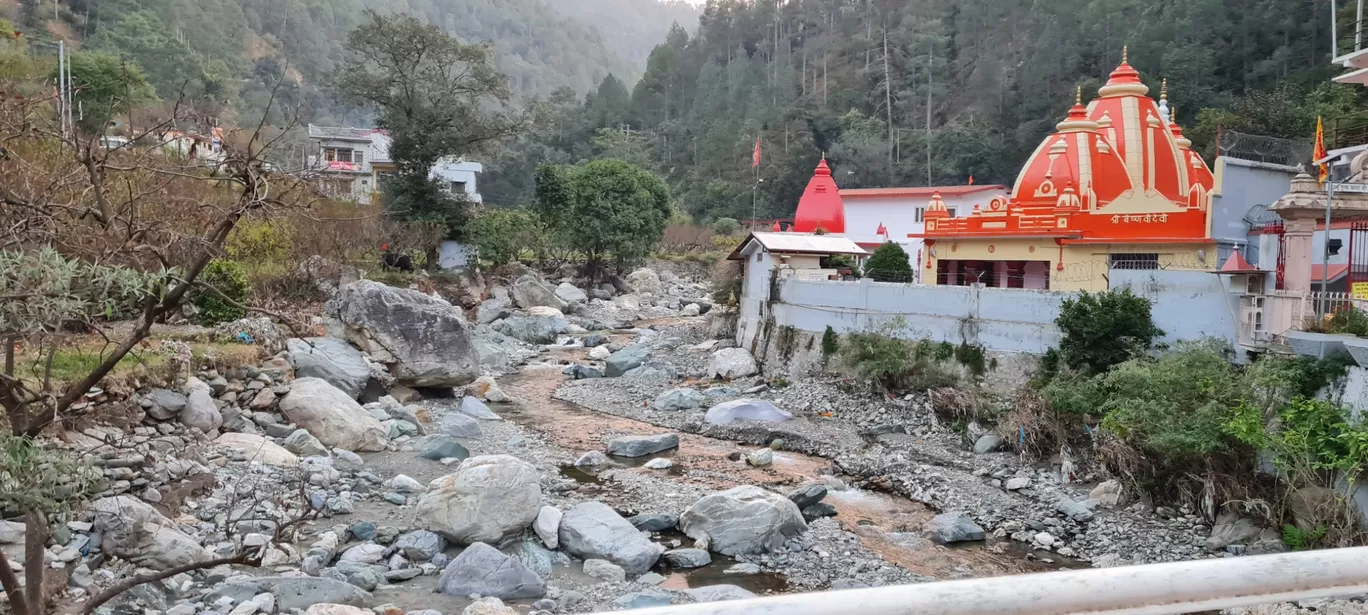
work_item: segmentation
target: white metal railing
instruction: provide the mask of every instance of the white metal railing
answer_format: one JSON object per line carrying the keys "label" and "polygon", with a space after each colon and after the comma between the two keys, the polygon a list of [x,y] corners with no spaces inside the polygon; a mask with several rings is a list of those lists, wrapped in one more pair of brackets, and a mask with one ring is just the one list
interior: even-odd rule
{"label": "white metal railing", "polygon": [[1368,311],[1368,300],[1355,298],[1351,294],[1342,292],[1299,292],[1280,290],[1257,294],[1246,294],[1241,297],[1239,332],[1239,342],[1245,345],[1257,346],[1278,343],[1288,330],[1304,330],[1307,325],[1336,312],[1351,307]]}
{"label": "white metal railing", "polygon": [[1012,576],[800,594],[633,610],[634,615],[951,615],[1157,615],[1216,610],[1252,605],[1324,598],[1344,598],[1368,593],[1368,547],[1352,548]]}

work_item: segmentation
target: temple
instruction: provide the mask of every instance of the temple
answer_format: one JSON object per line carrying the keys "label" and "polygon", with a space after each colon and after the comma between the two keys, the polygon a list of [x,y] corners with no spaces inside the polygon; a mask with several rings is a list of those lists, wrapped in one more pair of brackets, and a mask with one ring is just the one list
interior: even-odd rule
{"label": "temple", "polygon": [[823,156],[801,197],[795,215],[792,230],[797,232],[841,234],[845,234],[845,213],[841,195]]}
{"label": "temple", "polygon": [[1124,57],[1121,63],[1085,109],[1079,92],[1067,116],[1030,156],[1009,193],[975,205],[967,218],[953,218],[940,194],[933,195],[925,210],[925,231],[907,236],[922,239],[927,247],[916,265],[923,269],[922,283],[1069,290],[1105,290],[1109,269],[1155,269],[1171,263],[1198,269],[1216,269],[1216,244],[1211,235],[1211,201],[1216,178],[1169,115],[1166,83],[1157,102]]}

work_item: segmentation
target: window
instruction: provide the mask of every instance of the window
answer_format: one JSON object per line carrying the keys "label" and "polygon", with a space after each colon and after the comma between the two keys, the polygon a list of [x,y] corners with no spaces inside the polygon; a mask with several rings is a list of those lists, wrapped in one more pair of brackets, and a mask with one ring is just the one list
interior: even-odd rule
{"label": "window", "polygon": [[953,207],[948,207],[947,210],[948,217],[952,218],[956,218],[957,209]]}
{"label": "window", "polygon": [[1126,254],[1113,254],[1109,255],[1110,266],[1112,269],[1133,270],[1155,270],[1159,269],[1158,254],[1152,253],[1130,253]]}
{"label": "window", "polygon": [[924,222],[925,207],[919,207],[915,209],[915,222],[920,223]]}
{"label": "window", "polygon": [[363,152],[360,150],[352,150],[352,162],[356,164],[361,164],[363,161]]}
{"label": "window", "polygon": [[757,250],[756,257],[756,262],[758,263],[762,261],[762,252],[758,251]]}
{"label": "window", "polygon": [[452,193],[457,194],[462,194],[466,192],[466,182],[460,181],[450,181],[449,184],[449,188]]}
{"label": "window", "polygon": [[325,148],[323,151],[325,160],[329,162],[360,163],[362,160],[362,152],[344,148]]}

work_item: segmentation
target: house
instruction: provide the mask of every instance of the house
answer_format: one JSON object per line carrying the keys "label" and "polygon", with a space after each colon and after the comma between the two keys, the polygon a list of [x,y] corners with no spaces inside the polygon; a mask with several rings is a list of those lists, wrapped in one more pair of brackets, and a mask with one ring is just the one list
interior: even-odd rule
{"label": "house", "polygon": [[752,232],[731,252],[727,259],[742,262],[743,276],[739,310],[742,315],[754,316],[763,321],[764,305],[760,298],[769,296],[768,288],[773,276],[810,280],[827,280],[839,274],[837,269],[825,266],[824,260],[834,255],[846,255],[860,259],[870,254],[849,239],[837,235],[788,232]]}
{"label": "house", "polygon": [[[318,174],[324,193],[337,198],[369,203],[378,200],[381,183],[386,175],[397,172],[397,167],[389,155],[391,139],[385,130],[317,126],[310,124],[307,129],[314,153],[307,156],[306,167]],[[444,191],[462,193],[468,201],[478,203],[483,201],[477,187],[477,177],[483,171],[481,163],[466,161],[462,158],[450,156],[437,160],[430,172],[430,177],[440,183]]]}
{"label": "house", "polygon": [[909,235],[924,240],[927,248],[920,264],[924,283],[1066,290],[1105,290],[1110,269],[1154,269],[1173,267],[1212,271],[1219,265],[1210,227],[1214,174],[1171,119],[1167,103],[1167,83],[1157,102],[1124,57],[1095,98],[1084,108],[1080,92],[1067,116],[1028,159],[1009,194],[975,207],[967,218],[952,218],[943,195],[934,194],[925,211],[925,231]]}
{"label": "house", "polygon": [[[971,185],[947,186],[841,189],[839,194],[843,204],[846,224],[846,235],[863,248],[871,251],[886,241],[896,241],[918,263],[924,248],[922,239],[908,236],[919,234],[925,230],[924,217],[926,206],[933,195],[941,194],[950,217],[968,217],[976,204],[981,206],[993,198],[1004,196],[1007,187],[1000,185]],[[913,273],[921,273],[921,268],[916,266]]]}

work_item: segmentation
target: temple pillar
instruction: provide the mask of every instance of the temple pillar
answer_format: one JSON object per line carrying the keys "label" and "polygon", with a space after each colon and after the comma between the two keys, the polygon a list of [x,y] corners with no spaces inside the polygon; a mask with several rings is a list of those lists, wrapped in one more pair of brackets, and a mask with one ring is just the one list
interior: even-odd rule
{"label": "temple pillar", "polygon": [[[1325,216],[1328,198],[1326,187],[1306,173],[1299,173],[1291,182],[1290,191],[1268,208],[1284,220],[1284,290],[1306,293],[1313,291],[1312,265],[1318,258],[1313,246],[1313,238]],[[1351,184],[1345,182],[1343,190],[1336,191],[1330,204],[1332,221],[1368,218],[1368,191],[1363,190],[1367,178],[1356,175]]]}
{"label": "temple pillar", "polygon": [[1321,218],[1296,215],[1285,219],[1284,247],[1286,253],[1284,259],[1284,290],[1300,292],[1312,292],[1313,238]]}

